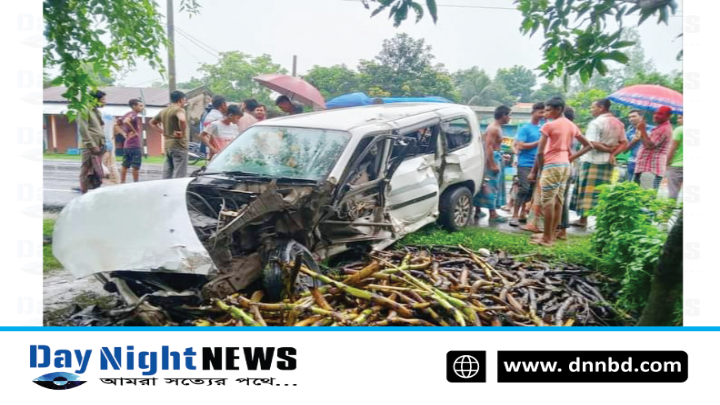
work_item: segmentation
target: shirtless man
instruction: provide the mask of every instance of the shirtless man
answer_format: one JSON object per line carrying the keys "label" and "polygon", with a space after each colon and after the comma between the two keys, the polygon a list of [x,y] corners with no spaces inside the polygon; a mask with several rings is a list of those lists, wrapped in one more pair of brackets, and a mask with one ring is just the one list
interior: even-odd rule
{"label": "shirtless man", "polygon": [[507,106],[501,105],[495,109],[494,115],[495,121],[487,127],[484,138],[485,158],[485,176],[480,192],[474,197],[474,204],[476,208],[475,218],[478,219],[481,215],[481,208],[488,208],[490,213],[489,224],[506,222],[507,218],[498,215],[496,209],[497,194],[500,192],[500,187],[504,187],[505,182],[500,167],[502,157],[501,148],[503,136],[502,135],[502,126],[510,122],[510,110]]}

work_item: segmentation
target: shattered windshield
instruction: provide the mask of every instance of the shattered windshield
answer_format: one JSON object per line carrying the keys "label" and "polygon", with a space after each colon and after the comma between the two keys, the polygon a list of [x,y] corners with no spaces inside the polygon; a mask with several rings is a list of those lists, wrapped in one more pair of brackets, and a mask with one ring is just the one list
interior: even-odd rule
{"label": "shattered windshield", "polygon": [[241,172],[253,175],[305,179],[319,181],[327,177],[350,139],[350,134],[346,132],[329,130],[301,128],[255,126],[249,128],[212,160],[208,167],[208,172]]}

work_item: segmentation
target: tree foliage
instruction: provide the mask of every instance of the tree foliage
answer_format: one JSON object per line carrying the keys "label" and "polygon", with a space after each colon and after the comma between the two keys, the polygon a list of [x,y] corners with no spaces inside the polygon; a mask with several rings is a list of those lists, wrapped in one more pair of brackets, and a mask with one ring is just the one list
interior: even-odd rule
{"label": "tree foliage", "polygon": [[472,68],[456,71],[452,76],[454,83],[458,90],[461,102],[465,104],[483,106],[494,106],[502,104],[510,106],[514,104],[515,99],[508,91],[504,84],[493,80],[483,69],[473,66]]}
{"label": "tree foliage", "polygon": [[[604,76],[608,73],[608,62],[612,61],[627,64],[630,57],[626,48],[632,46],[633,42],[622,38],[624,18],[629,17],[639,17],[638,26],[651,17],[657,17],[658,24],[667,23],[670,16],[675,14],[678,6],[676,0],[512,0],[524,18],[519,30],[525,35],[533,36],[539,31],[543,33],[545,40],[541,48],[544,55],[544,61],[538,68],[549,81],[559,78],[563,78],[565,89],[571,76],[578,74],[583,82],[587,82],[595,73]],[[411,10],[416,18],[416,22],[424,17],[423,5],[413,0],[361,0],[367,9],[376,4],[371,17],[389,9],[389,17],[393,19],[395,28],[399,26],[409,17]],[[435,0],[427,0],[425,7],[437,22],[437,5]],[[682,50],[677,58],[682,59]]]}
{"label": "tree foliage", "polygon": [[50,87],[52,87],[52,83],[54,79],[52,78],[48,72],[44,70],[43,73],[43,87],[44,89]]}
{"label": "tree foliage", "polygon": [[637,72],[635,75],[624,80],[624,86],[628,86],[638,84],[654,84],[664,86],[682,93],[683,91],[683,79],[682,72],[678,71],[675,71],[670,74],[665,74],[655,71],[648,72]]}
{"label": "tree foliage", "polygon": [[[193,77],[189,80],[185,82],[178,82],[176,86],[178,90],[192,90],[202,86],[206,84],[202,80]],[[169,83],[162,81],[155,81],[149,86],[152,88],[169,89]]]}
{"label": "tree foliage", "polygon": [[248,98],[255,98],[259,102],[271,106],[275,103],[270,97],[271,91],[257,83],[252,78],[261,74],[274,73],[286,74],[287,70],[280,65],[273,63],[272,58],[266,54],[256,57],[237,51],[220,53],[220,58],[216,64],[202,64],[197,71],[203,75],[199,78],[193,78],[188,82],[182,84],[195,88],[204,83],[213,93],[222,95],[231,101],[241,101]]}
{"label": "tree foliage", "polygon": [[[658,22],[667,24],[669,16],[677,11],[677,4],[675,0],[582,0],[576,1],[554,0],[513,0],[524,17],[520,30],[524,34],[532,36],[540,30],[546,39],[541,48],[544,54],[544,62],[539,68],[549,80],[559,77],[566,79],[578,72],[583,83],[596,73],[604,77],[608,72],[607,61],[613,61],[627,65],[629,58],[626,49],[635,43],[622,38],[624,18],[628,16],[640,15],[638,26],[652,16],[658,16]],[[611,28],[608,20],[612,20],[619,28]]]}
{"label": "tree foliage", "polygon": [[[399,27],[408,17],[411,10],[416,16],[416,23],[422,19],[425,13],[422,5],[418,2],[411,0],[361,0],[366,9],[370,9],[370,3],[377,3],[377,7],[371,12],[371,18],[388,9],[389,9],[389,18],[394,19],[394,27]],[[434,22],[437,22],[438,17],[437,10],[437,5],[435,0],[425,0],[425,6],[429,12]]]}
{"label": "tree foliage", "polygon": [[[59,68],[60,74],[51,84],[67,86],[65,96],[69,101],[68,117],[73,120],[79,112],[83,113],[96,102],[91,94],[103,85],[101,78],[110,78],[123,69],[135,66],[137,58],[147,60],[152,67],[160,72],[164,72],[161,55],[166,42],[165,32],[161,23],[162,16],[158,10],[159,6],[154,0],[114,1],[88,0],[44,0],[43,5],[46,45],[43,51],[44,68]],[[181,0],[181,10],[196,14],[200,6],[193,0]]]}
{"label": "tree foliage", "polygon": [[596,215],[596,230],[591,239],[592,246],[600,260],[600,270],[606,273],[613,278],[620,281],[622,288],[615,303],[617,307],[629,312],[636,316],[640,315],[648,302],[654,270],[658,264],[661,251],[667,237],[667,233],[658,229],[657,223],[664,223],[671,217],[676,205],[676,201],[657,198],[655,190],[643,190],[635,182],[622,182],[615,185],[604,185],[599,187],[601,193],[597,205],[590,215]]}
{"label": "tree foliage", "polygon": [[590,108],[593,102],[609,95],[607,92],[599,89],[590,89],[575,93],[574,95],[567,100],[567,104],[575,109],[575,123],[584,131],[589,123],[593,118],[590,112]]}
{"label": "tree foliage", "polygon": [[[636,30],[628,29],[622,34],[625,39],[632,39],[635,43],[629,53],[630,57],[629,63],[622,68],[614,69],[605,77],[596,75],[590,78],[587,83],[582,83],[579,77],[575,77],[571,80],[569,104],[576,108],[577,122],[583,129],[592,118],[588,110],[593,101],[603,98],[624,87],[636,84],[654,84],[664,86],[683,93],[683,87],[682,72],[676,71],[666,74],[656,71],[651,60],[646,59],[643,47]],[[614,103],[610,110],[628,126],[627,115],[633,108]]]}
{"label": "tree foliage", "polygon": [[359,83],[360,79],[358,73],[343,64],[327,67],[315,66],[307,72],[303,79],[317,88],[326,99],[330,99],[344,94],[359,91]]}
{"label": "tree foliage", "polygon": [[425,44],[424,39],[414,39],[406,34],[397,34],[394,38],[383,41],[381,52],[372,61],[362,60],[358,66],[360,86],[364,89],[377,88],[393,96],[405,97],[440,96],[453,100],[457,100],[459,96],[449,75],[442,64],[433,65],[432,62],[435,57],[431,52],[431,47]]}
{"label": "tree foliage", "polygon": [[498,70],[496,74],[495,81],[502,83],[507,90],[514,98],[517,102],[528,102],[532,101],[530,97],[537,80],[535,74],[529,69],[523,66],[516,65],[510,68],[503,68]]}
{"label": "tree foliage", "polygon": [[642,45],[640,35],[637,29],[628,27],[624,29],[621,38],[626,41],[634,42],[634,45],[628,49],[627,53],[628,57],[628,63],[623,68],[621,73],[624,78],[634,77],[640,73],[655,71],[655,67],[653,61],[646,58],[644,49]]}
{"label": "tree foliage", "polygon": [[[202,86],[206,84],[200,79],[194,78],[194,77],[189,80],[185,82],[178,82],[176,86],[177,86],[178,89],[187,90],[192,90]],[[164,88],[168,88],[167,84]]]}
{"label": "tree foliage", "polygon": [[530,97],[530,102],[543,102],[548,101],[551,97],[559,96],[565,98],[565,92],[562,86],[561,86],[548,82],[542,84],[539,88],[532,93]]}
{"label": "tree foliage", "polygon": [[364,92],[371,97],[406,97],[439,96],[456,101],[461,99],[455,83],[442,64],[433,64],[434,57],[431,47],[425,44],[424,39],[415,39],[405,34],[399,34],[392,38],[385,40],[379,53],[373,60],[361,60],[356,71],[344,65],[337,65],[328,67],[314,66],[303,78],[317,88],[326,99],[353,92]]}

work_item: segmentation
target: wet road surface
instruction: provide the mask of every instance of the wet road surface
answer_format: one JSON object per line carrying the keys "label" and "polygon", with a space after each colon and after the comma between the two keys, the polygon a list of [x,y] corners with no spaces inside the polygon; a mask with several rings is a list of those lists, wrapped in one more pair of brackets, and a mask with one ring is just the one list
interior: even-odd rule
{"label": "wet road surface", "polygon": [[[74,198],[81,195],[78,191],[72,190],[79,187],[79,182],[80,162],[72,160],[44,160],[43,165],[43,204],[44,210],[58,211],[61,209]],[[140,170],[139,181],[146,181],[162,179],[162,164],[151,164],[143,163]],[[188,173],[191,173],[201,167],[201,165],[194,166],[188,165]],[[128,181],[132,182],[132,174],[129,170],[127,177]],[[102,187],[114,185],[105,183]],[[117,167],[119,171],[121,166],[118,161]]]}

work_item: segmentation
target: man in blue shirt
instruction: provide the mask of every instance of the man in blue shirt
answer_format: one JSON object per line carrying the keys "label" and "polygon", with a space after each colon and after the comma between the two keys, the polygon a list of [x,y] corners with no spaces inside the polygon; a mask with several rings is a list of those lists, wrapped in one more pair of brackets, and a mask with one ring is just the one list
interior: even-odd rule
{"label": "man in blue shirt", "polygon": [[[624,180],[627,181],[633,181],[636,160],[639,149],[641,145],[639,133],[637,134],[636,129],[639,124],[644,121],[641,110],[632,110],[628,115],[628,119],[631,124],[630,128],[626,131],[626,136],[628,143],[628,145],[625,151],[630,150],[631,152],[627,162],[627,171]],[[655,126],[648,124],[646,130],[649,134]]]}
{"label": "man in blue shirt", "polygon": [[515,202],[513,216],[509,224],[512,226],[519,226],[520,222],[525,223],[527,214],[526,207],[526,203],[530,201],[532,197],[534,189],[534,182],[531,182],[528,177],[534,165],[540,138],[540,129],[544,118],[545,104],[541,102],[533,105],[532,111],[531,122],[523,126],[519,131],[515,141],[518,150],[517,173],[519,184],[519,190],[515,198]]}

